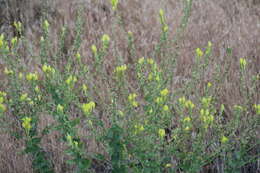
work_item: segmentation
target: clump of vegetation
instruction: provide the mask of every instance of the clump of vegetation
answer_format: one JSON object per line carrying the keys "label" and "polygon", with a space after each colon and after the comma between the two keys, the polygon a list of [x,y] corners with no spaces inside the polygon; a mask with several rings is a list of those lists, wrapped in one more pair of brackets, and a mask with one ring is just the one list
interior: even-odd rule
{"label": "clump of vegetation", "polygon": [[[125,31],[125,39],[132,62],[118,54],[118,48],[113,40],[116,36],[116,30],[110,35],[105,33],[101,35],[98,43],[90,46],[88,51],[92,52],[92,57],[84,57],[82,46],[82,39],[84,22],[82,16],[83,9],[79,9],[75,23],[75,37],[69,49],[64,52],[66,39],[67,27],[63,25],[57,44],[49,37],[51,25],[48,20],[43,20],[41,25],[42,35],[39,40],[39,51],[34,53],[28,45],[29,39],[23,36],[23,24],[17,21],[13,24],[19,37],[8,38],[2,33],[0,37],[0,56],[3,67],[4,76],[0,84],[0,105],[1,131],[12,136],[16,139],[23,142],[23,146],[18,150],[30,158],[33,172],[46,173],[58,172],[55,168],[56,162],[51,152],[43,145],[45,138],[55,133],[59,135],[58,141],[65,146],[58,151],[65,157],[66,172],[112,172],[116,173],[133,172],[180,172],[195,173],[210,170],[217,172],[239,172],[248,165],[256,164],[259,158],[259,140],[258,136],[260,111],[259,94],[259,86],[260,74],[250,72],[250,57],[240,58],[235,62],[237,77],[234,81],[241,98],[241,102],[230,104],[223,102],[220,94],[226,82],[230,80],[230,58],[232,54],[232,49],[226,49],[226,60],[220,64],[213,61],[215,57],[212,52],[214,45],[209,39],[207,46],[194,50],[194,56],[189,79],[183,81],[177,88],[175,82],[177,61],[179,57],[178,46],[173,50],[168,48],[181,41],[183,33],[188,23],[192,5],[192,0],[185,0],[184,5],[184,14],[175,40],[169,37],[169,29],[163,8],[158,11],[158,18],[161,25],[160,37],[155,47],[151,57],[136,57],[135,35],[130,31]],[[124,30],[124,24],[118,10],[119,1],[111,0],[111,8],[114,15],[113,26]],[[108,54],[112,54],[116,57],[111,69],[105,62]],[[21,51],[28,52],[29,57],[23,57]],[[41,123],[50,119],[49,123]]]}

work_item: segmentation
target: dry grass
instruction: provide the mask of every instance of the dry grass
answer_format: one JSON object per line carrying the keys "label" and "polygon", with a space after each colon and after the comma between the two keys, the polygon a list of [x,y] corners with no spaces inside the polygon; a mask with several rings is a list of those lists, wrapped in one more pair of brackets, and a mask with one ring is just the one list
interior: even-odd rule
{"label": "dry grass", "polygon": [[[105,61],[108,74],[112,72],[112,67],[114,67],[116,58],[118,56],[125,57],[126,61],[130,63],[142,56],[151,57],[154,48],[160,36],[160,25],[158,19],[158,12],[160,8],[165,9],[167,21],[170,29],[169,36],[172,40],[176,37],[176,29],[179,25],[181,21],[183,7],[181,0],[176,1],[170,0],[152,0],[126,0],[121,2],[119,8],[119,13],[122,18],[122,27],[113,28],[112,21],[114,18],[108,2],[104,0],[64,0],[46,1],[46,5],[39,0],[21,0],[7,0],[0,3],[6,3],[7,8],[0,9],[0,31],[6,33],[11,37],[16,34],[10,24],[17,20],[21,21],[25,26],[25,35],[32,40],[38,41],[41,34],[40,18],[44,16],[48,18],[51,24],[50,40],[57,40],[62,25],[68,26],[69,30],[65,48],[69,49],[72,45],[72,41],[75,37],[73,30],[75,27],[76,12],[79,5],[84,7],[84,34],[82,35],[83,43],[80,49],[84,61],[91,63],[91,51],[89,48],[93,43],[98,45],[98,41],[103,33],[110,34],[113,41],[111,47],[116,47],[117,56],[111,52]],[[256,0],[247,1],[239,0],[207,0],[198,0],[193,3],[192,13],[183,36],[178,43],[174,43],[170,49],[179,50],[180,55],[177,64],[177,74],[176,79],[189,79],[190,68],[193,63],[194,51],[196,47],[205,47],[208,41],[213,42],[213,56],[216,63],[222,62],[226,57],[226,48],[233,48],[233,55],[230,60],[230,64],[229,74],[230,80],[226,82],[224,87],[216,94],[222,103],[228,105],[232,105],[243,101],[234,81],[238,78],[238,59],[245,56],[250,62],[250,74],[260,74],[260,3]],[[0,147],[0,172],[13,173],[28,173],[32,172],[30,165],[30,158],[24,155],[17,154],[24,145],[11,136],[1,132],[0,137],[1,142]],[[60,143],[58,134],[53,134],[45,137],[43,147],[53,156],[56,172],[69,172],[69,168],[65,166],[64,161],[67,158],[59,152],[64,146]],[[127,45],[125,36],[128,31],[132,31],[134,35],[136,48],[136,59],[131,59]],[[43,116],[41,125],[44,127],[44,122],[53,121]],[[94,151],[97,149],[96,144],[90,142],[90,148]],[[252,100],[260,100],[260,96],[257,92]],[[211,80],[213,72],[209,71],[208,79],[203,82]],[[96,96],[101,98],[105,96],[106,92]],[[87,135],[87,132],[82,131],[82,135]],[[175,87],[181,86],[177,81]],[[27,63],[34,68],[33,63]],[[58,47],[53,47],[54,51]],[[64,55],[69,52],[64,51]],[[104,115],[104,119],[109,115]],[[36,44],[35,50],[38,49]]]}

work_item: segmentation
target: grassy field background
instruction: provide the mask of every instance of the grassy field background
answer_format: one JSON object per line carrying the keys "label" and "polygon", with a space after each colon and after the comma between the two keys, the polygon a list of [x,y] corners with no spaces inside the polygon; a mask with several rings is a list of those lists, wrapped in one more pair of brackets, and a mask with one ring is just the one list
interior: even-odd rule
{"label": "grassy field background", "polygon": [[[259,149],[259,115],[254,105],[260,105],[260,84],[259,80],[260,70],[260,2],[256,0],[189,0],[128,0],[120,1],[115,12],[111,7],[110,1],[102,0],[48,0],[44,1],[36,0],[6,0],[0,2],[0,35],[4,34],[12,51],[11,39],[15,37],[23,39],[17,45],[14,53],[0,53],[0,91],[7,91],[6,103],[7,109],[1,119],[0,142],[0,172],[13,173],[23,173],[42,172],[33,168],[33,155],[22,153],[26,146],[27,138],[22,124],[23,120],[17,114],[27,115],[37,113],[37,132],[43,131],[46,127],[59,121],[55,116],[50,116],[56,109],[58,103],[49,98],[51,90],[46,89],[48,80],[52,83],[54,88],[63,89],[62,83],[72,74],[76,76],[78,80],[73,89],[64,92],[69,101],[63,105],[71,120],[84,116],[78,105],[92,101],[96,102],[93,112],[93,118],[82,118],[75,128],[82,143],[87,149],[86,157],[92,161],[89,171],[96,172],[116,172],[115,167],[124,172],[122,165],[126,165],[127,172],[227,172],[235,172],[254,173],[260,170]],[[171,154],[181,149],[188,153],[196,152],[188,150],[193,147],[191,137],[202,132],[196,120],[193,125],[190,136],[183,135],[183,139],[176,142],[176,148],[172,147],[164,142],[149,138],[147,143],[142,141],[143,136],[147,136],[155,130],[146,125],[144,129],[151,130],[145,134],[139,134],[134,130],[143,129],[138,125],[145,122],[146,118],[140,118],[139,114],[148,114],[147,105],[157,110],[153,97],[146,99],[146,91],[151,90],[151,95],[161,92],[166,87],[172,95],[166,101],[170,108],[166,125],[164,121],[159,119],[151,120],[151,125],[160,129],[164,129],[165,136],[174,136],[174,129],[182,128],[182,119],[189,113],[178,106],[178,100],[183,95],[197,106],[192,114],[199,114],[200,110],[199,105],[202,97],[210,97],[214,98],[212,113],[223,116],[216,123],[218,127],[213,126],[203,138],[207,144],[212,140],[213,145],[205,149],[205,153],[213,153],[214,147],[224,149],[204,163],[199,163],[199,167],[186,168],[197,159],[187,161],[186,156],[180,155],[183,159],[176,158]],[[75,155],[64,154],[65,149],[72,147],[61,133],[56,129],[41,136],[40,146],[44,153],[45,160],[51,160],[51,169],[55,172],[72,172],[79,169],[79,163],[68,165],[66,161]],[[158,84],[146,82],[144,87],[138,80],[135,73],[141,57],[152,58],[159,67],[163,80],[158,88],[153,90]],[[25,92],[32,94],[34,84],[43,90],[42,97],[46,99],[44,104],[46,111],[33,108],[28,108],[20,102],[12,105],[11,100],[19,99],[20,95]],[[113,149],[103,137],[118,124],[123,129],[122,136],[123,141],[119,140],[117,147],[124,146],[116,166],[112,164]],[[23,75],[37,71],[41,82],[30,85],[26,84],[26,78],[20,81],[8,76],[4,68],[12,69],[17,77],[20,71]],[[205,55],[209,40],[212,44],[212,48],[207,66],[201,73],[200,66],[196,66],[197,48],[201,48]],[[105,47],[101,39],[104,34],[109,35],[109,44],[102,61],[102,67],[98,66],[91,46],[95,44],[99,51]],[[155,168],[145,164],[151,161],[144,156],[134,155],[146,149],[149,153],[160,150],[161,156],[150,156],[161,161]],[[44,74],[42,67],[46,62],[60,72],[55,79],[49,79]],[[225,146],[218,146],[215,140],[222,136],[225,131],[230,135],[230,143]],[[123,72],[124,80],[114,77],[116,67],[127,63],[127,71]],[[165,40],[159,14],[159,9],[163,9],[168,30]],[[132,92],[141,97],[137,99],[140,106],[136,109],[126,105],[134,103],[128,97]],[[134,114],[133,118],[113,118],[112,114],[121,109],[124,114]],[[85,82],[88,87],[88,94],[84,95],[80,89]],[[17,20],[22,23],[22,31],[18,32],[14,24]],[[44,21],[49,21],[48,36],[45,36]],[[241,106],[241,115],[238,120],[234,108],[240,109],[237,105]],[[241,57],[246,60],[246,73],[241,66]],[[226,165],[230,153],[233,163],[238,165],[233,168],[231,163]],[[86,125],[89,120],[96,122],[93,129]],[[144,144],[143,150],[135,150],[135,146]],[[76,53],[80,53],[80,63],[75,59]],[[14,90],[15,82],[18,81],[20,89]],[[148,150],[154,143],[159,147]],[[104,159],[97,159],[96,153],[100,154]],[[212,83],[210,91],[204,88]],[[200,158],[199,154],[187,156]],[[41,40],[42,35],[45,39],[43,47]],[[88,72],[84,71],[84,65],[88,66]],[[241,159],[236,157],[237,152],[241,154]],[[221,104],[226,108],[221,113]],[[102,120],[103,128],[97,125]],[[169,168],[159,164],[170,164]],[[143,75],[149,77],[147,70]],[[200,75],[194,77],[194,71]],[[240,124],[231,124],[239,120]],[[114,96],[116,100],[115,106],[113,100]],[[29,136],[34,132],[28,132]],[[61,29],[66,26],[66,30]],[[249,158],[250,162],[246,163]]]}

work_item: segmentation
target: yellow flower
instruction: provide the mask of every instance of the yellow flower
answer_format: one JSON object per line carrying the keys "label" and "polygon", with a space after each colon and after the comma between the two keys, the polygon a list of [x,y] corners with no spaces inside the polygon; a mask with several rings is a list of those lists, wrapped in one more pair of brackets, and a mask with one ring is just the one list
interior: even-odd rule
{"label": "yellow flower", "polygon": [[1,95],[0,97],[0,103],[3,103],[4,101],[4,99]]}
{"label": "yellow flower", "polygon": [[204,53],[203,52],[199,47],[198,49],[197,47],[196,52],[197,57],[202,57]]}
{"label": "yellow flower", "polygon": [[22,26],[21,22],[20,21],[16,22],[15,20],[14,25],[14,26],[18,32],[21,32]]}
{"label": "yellow flower", "polygon": [[10,75],[14,74],[13,70],[10,70],[6,68],[5,67],[4,72],[6,75]]}
{"label": "yellow flower", "polygon": [[159,128],[158,133],[161,138],[165,137],[165,130],[164,129],[160,129]]}
{"label": "yellow flower", "polygon": [[138,124],[134,126],[136,130],[136,134],[138,132],[140,132],[144,131],[144,126],[140,124]]}
{"label": "yellow flower", "polygon": [[57,108],[57,112],[61,114],[63,113],[64,109],[64,107],[62,105],[58,104],[56,110]]}
{"label": "yellow flower", "polygon": [[65,80],[66,84],[70,87],[73,87],[74,83],[78,82],[77,81],[77,78],[74,76],[70,75],[66,81]]}
{"label": "yellow flower", "polygon": [[26,93],[22,94],[20,97],[20,101],[23,101],[21,102],[28,100],[28,94]]}
{"label": "yellow flower", "polygon": [[43,28],[46,30],[50,29],[49,28],[49,24],[47,20],[44,20],[43,24]]}
{"label": "yellow flower", "polygon": [[0,50],[4,45],[4,35],[2,33],[0,36]]}
{"label": "yellow flower", "polygon": [[83,92],[87,92],[88,87],[87,86],[86,84],[83,84],[82,87]]}
{"label": "yellow flower", "polygon": [[133,33],[130,31],[128,31],[128,35],[131,39],[133,37]]}
{"label": "yellow flower", "polygon": [[148,79],[150,82],[153,78],[153,73],[149,73],[148,78]]}
{"label": "yellow flower", "polygon": [[188,126],[187,125],[184,129],[185,131],[189,131],[191,128]]}
{"label": "yellow flower", "polygon": [[208,81],[207,86],[209,89],[212,85],[212,83],[210,82],[209,83]]}
{"label": "yellow flower", "polygon": [[91,120],[88,120],[88,124],[92,127],[93,127],[93,124]]}
{"label": "yellow flower", "polygon": [[66,139],[69,145],[72,146],[73,144],[73,140],[71,136],[72,135],[67,134]]}
{"label": "yellow flower", "polygon": [[128,98],[129,102],[134,101],[137,96],[137,94],[136,93],[133,93],[129,94]]}
{"label": "yellow flower", "polygon": [[163,106],[163,111],[167,112],[168,110],[169,112],[169,107],[166,105]]}
{"label": "yellow flower", "polygon": [[144,57],[140,58],[139,58],[138,62],[140,65],[144,63]]}
{"label": "yellow flower", "polygon": [[150,58],[147,59],[148,64],[152,65],[153,63],[154,65],[154,60]]}
{"label": "yellow flower", "polygon": [[45,39],[43,39],[45,38],[41,36],[40,38],[40,42],[44,42]]}
{"label": "yellow flower", "polygon": [[212,98],[210,97],[203,97],[201,100],[203,107],[208,108],[211,104]]}
{"label": "yellow flower", "polygon": [[42,68],[43,72],[47,74],[53,73],[51,74],[55,73],[55,69],[53,68],[49,65],[44,64]]}
{"label": "yellow flower", "polygon": [[164,97],[168,95],[169,94],[169,90],[166,88],[162,90],[161,91],[160,93],[162,97]]}
{"label": "yellow flower", "polygon": [[186,98],[184,96],[178,99],[178,100],[181,105],[184,105],[186,102]]}
{"label": "yellow flower", "polygon": [[242,58],[240,58],[240,66],[241,70],[245,70],[245,68],[247,64],[247,63],[246,59]]}
{"label": "yellow flower", "polygon": [[129,93],[128,100],[133,107],[138,107],[138,102],[134,99],[138,96],[134,93],[130,94]]}
{"label": "yellow flower", "polygon": [[169,163],[165,165],[165,168],[169,168],[172,167],[172,164]]}
{"label": "yellow flower", "polygon": [[169,28],[166,24],[164,27],[163,25],[163,32],[167,32]]}
{"label": "yellow flower", "polygon": [[40,89],[38,85],[34,88],[34,90],[36,93],[40,93]]}
{"label": "yellow flower", "polygon": [[191,102],[193,101],[187,100],[185,103],[185,107],[189,109],[192,109],[196,106]]}
{"label": "yellow flower", "polygon": [[256,105],[258,104],[254,104],[254,106],[253,106],[255,110],[257,115],[260,115],[260,104]]}
{"label": "yellow flower", "polygon": [[125,65],[117,66],[114,71],[114,72],[118,74],[122,74],[123,72],[127,70],[127,66],[124,64]]}
{"label": "yellow flower", "polygon": [[11,39],[11,43],[13,47],[16,45],[18,40],[17,37],[15,37]]}
{"label": "yellow flower", "polygon": [[228,142],[230,140],[225,136],[223,135],[221,138],[221,143],[223,143],[223,144]]}
{"label": "yellow flower", "polygon": [[132,103],[131,103],[133,107],[138,107],[138,102],[136,101],[132,101]]}
{"label": "yellow flower", "polygon": [[92,45],[91,48],[92,52],[94,55],[95,57],[97,54],[97,49],[96,45]]}
{"label": "yellow flower", "polygon": [[26,75],[26,79],[29,81],[34,81],[38,80],[38,75],[35,71],[35,73],[29,73]]}
{"label": "yellow flower", "polygon": [[19,72],[18,77],[20,80],[23,78],[23,73]]}
{"label": "yellow flower", "polygon": [[2,97],[6,97],[7,96],[6,92],[2,91],[0,91],[0,96]]}
{"label": "yellow flower", "polygon": [[80,53],[76,53],[76,55],[75,55],[77,60],[80,61],[81,60],[81,56]]}
{"label": "yellow flower", "polygon": [[156,81],[160,81],[160,77],[158,73],[155,78]]}
{"label": "yellow flower", "polygon": [[163,102],[163,98],[161,97],[157,97],[155,100],[155,101],[157,104],[161,104]]}
{"label": "yellow flower", "polygon": [[103,35],[101,40],[102,40],[104,46],[107,46],[108,45],[110,41],[110,37],[106,34]]}
{"label": "yellow flower", "polygon": [[110,1],[112,6],[112,10],[115,11],[117,9],[118,1],[119,0],[112,0]]}
{"label": "yellow flower", "polygon": [[159,12],[160,20],[161,24],[165,26],[166,25],[165,18],[165,14],[163,9],[160,9]]}
{"label": "yellow flower", "polygon": [[95,107],[95,102],[91,101],[91,102],[83,104],[82,106],[82,110],[85,115],[89,115],[89,114]]}
{"label": "yellow flower", "polygon": [[32,119],[29,117],[26,117],[22,118],[22,126],[28,133],[31,128],[32,128],[31,123]]}
{"label": "yellow flower", "polygon": [[0,113],[2,113],[6,111],[6,106],[4,104],[0,103]]}

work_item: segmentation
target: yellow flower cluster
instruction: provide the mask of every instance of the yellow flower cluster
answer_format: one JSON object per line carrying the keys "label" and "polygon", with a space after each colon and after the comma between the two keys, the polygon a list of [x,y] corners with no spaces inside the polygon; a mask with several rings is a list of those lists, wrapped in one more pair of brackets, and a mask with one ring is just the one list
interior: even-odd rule
{"label": "yellow flower cluster", "polygon": [[74,85],[77,81],[77,77],[70,75],[65,82],[66,82],[66,83],[69,87],[73,87]]}
{"label": "yellow flower cluster", "polygon": [[166,88],[162,90],[161,89],[160,94],[163,98],[164,97],[168,96],[169,92],[170,91]]}
{"label": "yellow flower cluster", "polygon": [[207,88],[211,88],[212,84],[213,83],[209,82],[207,84]]}
{"label": "yellow flower cluster", "polygon": [[15,47],[18,41],[18,38],[17,37],[13,37],[11,40],[11,43],[12,47]]}
{"label": "yellow flower cluster", "polygon": [[97,54],[97,49],[96,45],[92,45],[91,48],[92,52],[94,55],[95,57]]}
{"label": "yellow flower cluster", "polygon": [[167,112],[168,110],[169,112],[169,108],[168,105],[164,105],[163,107],[163,111]]}
{"label": "yellow flower cluster", "polygon": [[86,103],[82,105],[82,109],[83,113],[87,116],[88,115],[92,112],[95,107],[95,102],[91,101],[88,103]]}
{"label": "yellow flower cluster", "polygon": [[20,97],[20,101],[23,102],[28,102],[29,105],[34,105],[34,103],[32,99],[28,97],[28,94],[26,93],[22,94]]}
{"label": "yellow flower cluster", "polygon": [[254,104],[254,106],[253,106],[255,110],[257,115],[260,115],[260,104]]}
{"label": "yellow flower cluster", "polygon": [[42,67],[43,72],[47,75],[52,74],[54,74],[55,73],[55,69],[53,68],[49,65],[44,64]]}
{"label": "yellow flower cluster", "polygon": [[247,63],[246,59],[242,58],[241,57],[239,63],[240,61],[240,68],[241,70],[245,70]]}
{"label": "yellow flower cluster", "polygon": [[147,61],[148,64],[153,65],[154,64],[154,60],[152,58],[148,58]]}
{"label": "yellow flower cluster", "polygon": [[102,36],[102,40],[101,38],[103,45],[103,47],[106,48],[108,47],[110,40],[110,39],[109,35],[105,34]]}
{"label": "yellow flower cluster", "polygon": [[7,68],[4,69],[4,74],[9,75],[13,75],[14,74],[13,70],[11,70]]}
{"label": "yellow flower cluster", "polygon": [[59,114],[63,114],[64,108],[62,105],[58,104],[56,109]]}
{"label": "yellow flower cluster", "polygon": [[114,72],[118,74],[118,75],[122,75],[127,69],[127,67],[124,63],[124,65],[118,66],[115,68]]}
{"label": "yellow flower cluster", "polygon": [[112,10],[114,10],[114,12],[117,8],[118,4],[118,0],[111,0],[110,3],[111,1]]}
{"label": "yellow flower cluster", "polygon": [[29,81],[37,81],[38,80],[38,76],[37,72],[33,73],[29,73],[26,75],[26,79]]}
{"label": "yellow flower cluster", "polygon": [[138,64],[142,65],[142,63],[143,65],[145,61],[144,57],[142,57],[138,59]]}
{"label": "yellow flower cluster", "polygon": [[186,108],[190,110],[192,110],[195,106],[195,105],[191,100],[187,100],[184,96],[182,98],[181,96],[178,100],[179,104],[184,108]]}
{"label": "yellow flower cluster", "polygon": [[0,115],[4,112],[6,111],[6,106],[3,104],[6,96],[6,93],[5,92],[1,92],[0,90]]}
{"label": "yellow flower cluster", "polygon": [[211,53],[212,49],[212,45],[211,41],[208,41],[208,44],[205,54],[208,55]]}
{"label": "yellow flower cluster", "polygon": [[44,20],[43,25],[44,30],[47,31],[49,30],[49,22],[46,20]]}
{"label": "yellow flower cluster", "polygon": [[68,143],[68,144],[70,147],[75,148],[77,149],[79,144],[77,141],[74,141],[71,135],[67,134],[66,139]]}
{"label": "yellow flower cluster", "polygon": [[202,57],[204,55],[203,51],[199,48],[196,49],[196,54],[198,58]]}
{"label": "yellow flower cluster", "polygon": [[143,131],[144,131],[144,126],[140,124],[137,124],[134,126],[135,130],[135,134],[139,133]]}
{"label": "yellow flower cluster", "polygon": [[20,21],[16,22],[15,20],[14,25],[15,29],[20,33],[21,33],[22,27],[22,23]]}
{"label": "yellow flower cluster", "polygon": [[225,136],[223,135],[221,138],[221,143],[223,143],[223,144],[228,142],[230,140]]}
{"label": "yellow flower cluster", "polygon": [[85,84],[83,84],[82,86],[82,90],[85,94],[87,92],[88,88],[89,87]]}
{"label": "yellow flower cluster", "polygon": [[201,100],[202,106],[205,108],[209,108],[211,104],[212,100],[212,97],[203,97]]}
{"label": "yellow flower cluster", "polygon": [[31,124],[32,118],[28,117],[24,117],[23,119],[22,117],[22,126],[26,131],[27,133],[27,135],[32,127]]}
{"label": "yellow flower cluster", "polygon": [[137,94],[133,93],[131,94],[129,94],[128,99],[128,100],[133,107],[138,107],[138,102],[136,100]]}
{"label": "yellow flower cluster", "polygon": [[162,26],[162,30],[163,32],[167,32],[168,30],[168,25],[166,23],[164,10],[161,9],[159,10],[160,22]]}
{"label": "yellow flower cluster", "polygon": [[81,55],[78,51],[75,56],[78,62],[82,61],[81,60]]}
{"label": "yellow flower cluster", "polygon": [[183,122],[184,128],[185,131],[189,131],[190,130],[192,126],[191,119],[189,116],[187,116],[183,118]]}
{"label": "yellow flower cluster", "polygon": [[[169,90],[166,88],[160,91],[160,96],[155,98],[154,102],[158,104],[160,104],[164,103],[166,98],[169,94]],[[169,109],[170,108],[166,105],[163,105],[163,109],[164,111],[168,111]]]}
{"label": "yellow flower cluster", "polygon": [[159,137],[164,138],[166,133],[164,129],[159,129],[158,132]]}
{"label": "yellow flower cluster", "polygon": [[3,47],[4,43],[4,35],[2,33],[0,36],[0,49]]}
{"label": "yellow flower cluster", "polygon": [[214,119],[214,116],[210,113],[209,109],[201,109],[200,112],[200,117],[201,121],[205,124],[203,124],[205,128],[208,128],[209,125],[213,123]]}
{"label": "yellow flower cluster", "polygon": [[4,34],[1,34],[0,37],[0,50],[3,49],[1,50],[9,51],[9,48],[7,42],[5,41]]}

